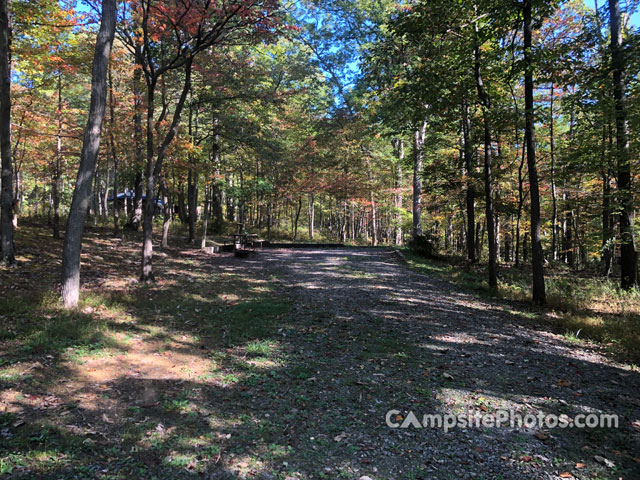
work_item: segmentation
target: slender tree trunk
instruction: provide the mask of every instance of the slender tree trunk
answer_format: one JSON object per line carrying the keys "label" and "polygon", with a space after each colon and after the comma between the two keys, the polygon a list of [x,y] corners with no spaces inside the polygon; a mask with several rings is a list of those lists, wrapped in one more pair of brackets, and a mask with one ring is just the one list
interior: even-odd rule
{"label": "slender tree trunk", "polygon": [[[573,228],[573,214],[572,205],[568,206],[565,214],[565,218],[563,227],[564,229],[564,238],[565,244],[564,246],[566,254],[566,262],[571,268],[575,268],[575,260],[573,240],[573,234],[572,236]],[[568,203],[570,200],[567,196]]]}
{"label": "slender tree trunk", "polygon": [[184,183],[181,181],[179,185],[178,194],[178,215],[183,225],[187,223],[188,219],[187,214],[187,209],[185,201]]}
{"label": "slender tree trunk", "polygon": [[463,146],[466,180],[466,195],[467,233],[466,237],[467,259],[472,263],[476,263],[475,233],[474,231],[475,223],[475,198],[474,175],[475,171],[473,159],[473,151],[471,141],[471,124],[468,109],[468,105],[465,100],[462,105],[462,116]]}
{"label": "slender tree trunk", "polygon": [[67,224],[62,257],[62,300],[65,307],[70,308],[76,307],[79,299],[80,279],[80,255],[84,223],[91,194],[92,178],[94,174],[100,144],[101,130],[106,108],[107,78],[107,67],[115,32],[116,12],[116,0],[102,0],[102,17],[93,59],[91,96],[88,119],[84,134],[83,145],[78,173]]}
{"label": "slender tree trunk", "polygon": [[271,238],[272,215],[273,205],[271,199],[270,201],[269,199],[267,206],[267,240],[270,240]]}
{"label": "slender tree trunk", "polygon": [[231,190],[234,185],[234,180],[232,175],[227,175],[226,183],[229,188],[229,192],[226,196],[226,213],[227,221],[232,222],[235,220],[236,212],[235,200],[234,196],[230,194]]}
{"label": "slender tree trunk", "polygon": [[551,184],[552,206],[552,220],[551,224],[552,230],[552,258],[557,261],[558,257],[557,221],[558,208],[557,207],[557,194],[555,176],[555,146],[554,123],[554,85],[552,81],[550,89],[550,122],[549,126],[550,140],[550,166]]}
{"label": "slender tree trunk", "polygon": [[613,234],[613,221],[611,209],[611,170],[609,162],[607,160],[607,136],[606,125],[603,125],[603,132],[601,156],[602,174],[602,181],[603,185],[602,194],[602,255],[601,259],[602,265],[602,274],[608,277],[611,273],[613,250],[612,246]]}
{"label": "slender tree trunk", "polygon": [[137,231],[142,221],[143,209],[143,183],[144,147],[142,117],[143,100],[142,99],[142,52],[138,49],[135,56],[136,64],[133,74],[134,117],[135,169],[135,176],[133,206],[131,210],[131,218],[128,225],[133,229]]}
{"label": "slender tree trunk", "polygon": [[395,209],[394,219],[395,227],[395,239],[394,243],[397,245],[402,245],[403,241],[402,218],[403,197],[402,195],[403,179],[402,166],[404,162],[404,157],[405,153],[404,148],[404,140],[397,138],[393,140],[393,145],[396,158],[396,165],[394,205]]}
{"label": "slender tree trunk", "polygon": [[544,259],[541,241],[540,226],[540,200],[536,162],[535,139],[533,86],[533,61],[531,49],[532,35],[532,11],[531,0],[524,0],[524,50],[525,72],[524,80],[525,84],[525,131],[527,150],[527,161],[530,187],[532,264],[533,278],[533,301],[543,305],[546,301],[544,274]]}
{"label": "slender tree trunk", "polygon": [[[346,244],[347,236],[347,214],[348,210],[347,203],[346,199],[343,203],[342,213],[341,218],[342,216],[342,220],[340,223],[341,241]],[[367,241],[368,243],[368,238]]]}
{"label": "slender tree trunk", "polygon": [[140,280],[144,282],[155,280],[152,267],[153,247],[153,218],[156,207],[155,191],[157,180],[161,172],[163,162],[167,149],[177,132],[182,112],[191,84],[192,58],[185,63],[185,77],[183,89],[174,111],[170,128],[156,154],[154,143],[154,95],[157,82],[155,78],[148,79],[147,88],[147,181],[146,202],[144,207],[142,261]]}
{"label": "slender tree trunk", "polygon": [[223,215],[222,207],[224,202],[224,193],[220,183],[220,170],[221,166],[220,147],[220,137],[219,128],[220,130],[219,118],[216,111],[213,112],[213,133],[212,156],[215,172],[215,177],[211,188],[212,190],[212,204],[214,231],[218,233],[222,231]]}
{"label": "slender tree trunk", "polygon": [[375,196],[373,181],[373,174],[370,160],[370,156],[365,152],[365,161],[367,168],[367,172],[368,178],[370,199],[372,216],[372,242],[373,246],[378,246],[377,216],[377,212]]}
{"label": "slender tree trunk", "polygon": [[618,179],[617,186],[620,205],[618,209],[620,213],[619,218],[621,246],[621,287],[628,290],[637,284],[637,255],[633,230],[634,213],[633,206],[633,196],[631,188],[631,167],[629,149],[629,138],[625,89],[626,63],[622,42],[621,18],[619,0],[609,0],[611,43],[611,64],[613,72],[613,93],[615,105],[616,145],[618,172]]}
{"label": "slender tree trunk", "polygon": [[314,240],[315,220],[315,194],[311,193],[309,197],[309,234],[310,240]]}
{"label": "slender tree trunk", "polygon": [[7,0],[0,0],[0,145],[1,167],[1,182],[0,207],[1,211],[0,234],[1,262],[8,264],[15,264],[13,233],[13,182],[11,146],[11,100],[10,89],[11,83],[10,58],[11,26]]}
{"label": "slender tree trunk", "polygon": [[171,207],[170,205],[168,191],[165,179],[161,177],[160,184],[160,188],[162,193],[163,207],[163,212],[164,216],[163,221],[163,225],[161,243],[161,248],[166,249],[168,248],[168,238],[169,230],[171,222]]}
{"label": "slender tree trunk", "polygon": [[59,213],[60,197],[60,185],[62,165],[62,127],[63,129],[62,112],[63,105],[62,98],[62,92],[61,73],[59,73],[57,77],[57,85],[58,103],[57,114],[56,155],[54,165],[52,181],[53,218],[53,238],[60,238],[60,217]]}
{"label": "slender tree trunk", "polygon": [[110,117],[110,140],[111,154],[113,161],[114,174],[113,185],[113,207],[114,235],[119,235],[119,211],[118,194],[119,186],[118,177],[119,173],[118,168],[118,156],[115,141],[115,101],[113,91],[113,82],[111,69],[109,67],[109,95]]}
{"label": "slender tree trunk", "polygon": [[211,188],[209,185],[205,185],[205,199],[203,217],[203,221],[201,241],[200,249],[205,250],[206,246],[207,238],[207,233],[209,216],[210,204]]}
{"label": "slender tree trunk", "polygon": [[422,177],[424,148],[424,143],[426,134],[427,120],[425,119],[420,128],[416,129],[414,133],[414,154],[413,177],[413,239],[423,235],[421,216]]}
{"label": "slender tree trunk", "polygon": [[[521,225],[522,213],[525,201],[524,184],[524,178],[523,174],[526,157],[526,149],[525,142],[521,140],[522,147],[520,160],[518,168],[518,198],[515,233],[515,249],[514,256],[515,267],[519,267],[520,263],[521,241]],[[519,117],[518,104],[512,90],[512,95],[514,103],[514,108],[517,116]],[[515,128],[515,138],[519,138],[518,130],[518,126],[516,121]]]}
{"label": "slender tree trunk", "polygon": [[[98,222],[98,218],[100,206],[99,195],[99,182],[100,172],[97,167],[94,173],[94,184],[92,190],[92,198],[90,204],[90,212],[92,216],[94,226],[97,226]],[[98,160],[99,163],[99,157]]]}
{"label": "slender tree trunk", "polygon": [[[109,180],[110,180],[109,169],[108,155],[106,156],[105,175],[104,182],[101,181],[101,193],[102,213],[103,221],[105,224],[108,220],[108,206]],[[110,141],[107,144],[108,149],[110,146]]]}
{"label": "slender tree trunk", "polygon": [[302,198],[301,195],[298,199],[298,204],[297,208],[295,212],[294,229],[294,233],[293,237],[294,241],[297,240],[298,230],[298,224],[301,211],[302,207]]}
{"label": "slender tree trunk", "polygon": [[188,215],[189,221],[189,232],[188,243],[193,243],[195,240],[195,228],[197,217],[197,204],[198,206],[197,198],[198,194],[197,189],[197,172],[194,168],[189,170],[188,175],[188,185],[187,189],[188,207],[189,211]]}
{"label": "slender tree trunk", "polygon": [[492,183],[492,140],[491,135],[489,113],[491,106],[490,99],[485,89],[481,73],[481,57],[480,46],[478,43],[478,34],[476,25],[474,55],[475,59],[474,66],[474,70],[477,90],[483,109],[484,137],[484,168],[485,202],[486,228],[488,235],[488,243],[489,257],[488,261],[489,273],[489,285],[492,289],[497,287],[497,255],[495,235]]}

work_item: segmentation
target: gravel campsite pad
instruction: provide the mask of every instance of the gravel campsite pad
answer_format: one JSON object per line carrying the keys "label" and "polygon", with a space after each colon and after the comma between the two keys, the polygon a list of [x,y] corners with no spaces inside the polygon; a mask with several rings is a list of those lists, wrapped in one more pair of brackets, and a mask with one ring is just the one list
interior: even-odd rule
{"label": "gravel campsite pad", "polygon": [[[96,278],[91,290],[99,301],[81,311],[86,318],[100,321],[102,339],[48,351],[36,343],[4,344],[1,377],[2,426],[0,454],[3,471],[17,478],[139,478],[354,479],[462,479],[640,478],[640,375],[636,369],[608,360],[596,346],[551,333],[511,306],[495,301],[481,300],[445,282],[410,271],[393,251],[385,249],[262,250],[246,259],[174,251],[157,261],[160,281],[149,287],[112,277]],[[390,409],[395,426],[402,423],[410,410],[421,420],[425,414],[475,414],[486,417],[504,409],[523,415],[556,415],[569,422],[580,414],[616,414],[620,428],[451,428],[390,428],[385,421]],[[114,261],[126,265],[127,248],[113,247]],[[108,264],[110,245],[101,253]]]}

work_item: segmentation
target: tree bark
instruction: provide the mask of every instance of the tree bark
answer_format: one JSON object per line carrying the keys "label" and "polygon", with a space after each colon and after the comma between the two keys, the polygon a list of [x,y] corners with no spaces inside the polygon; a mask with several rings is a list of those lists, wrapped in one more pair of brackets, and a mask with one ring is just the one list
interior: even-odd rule
{"label": "tree bark", "polygon": [[301,195],[298,199],[298,204],[297,208],[295,212],[294,229],[294,233],[293,238],[295,242],[297,240],[298,230],[298,224],[301,211],[302,207],[302,199]]}
{"label": "tree bark", "polygon": [[149,80],[147,86],[147,95],[148,99],[147,108],[147,180],[146,201],[144,209],[143,228],[142,264],[140,280],[144,282],[155,280],[152,267],[153,247],[153,218],[156,205],[155,192],[157,180],[161,172],[162,165],[168,146],[176,135],[182,112],[191,84],[192,58],[185,63],[185,78],[182,93],[175,108],[171,125],[156,154],[154,143],[154,130],[153,126],[154,116],[154,95],[157,82],[155,78]]}
{"label": "tree bark", "polygon": [[129,225],[132,229],[137,231],[142,221],[143,207],[142,197],[143,195],[143,175],[142,171],[144,163],[144,146],[142,120],[142,109],[143,105],[142,96],[142,53],[139,47],[136,51],[135,58],[136,63],[133,75],[134,115],[135,170],[135,179],[133,204]]}
{"label": "tree bark", "polygon": [[495,235],[492,183],[492,143],[489,114],[491,106],[490,98],[485,89],[481,71],[481,57],[480,46],[477,39],[478,35],[476,24],[475,38],[474,59],[474,71],[478,96],[481,102],[483,110],[484,136],[484,178],[485,200],[486,229],[488,236],[488,243],[489,257],[488,261],[489,273],[489,285],[492,289],[497,287],[497,253]]}
{"label": "tree bark", "polygon": [[62,110],[63,106],[62,97],[62,90],[61,73],[58,72],[57,81],[58,106],[56,115],[57,119],[56,148],[56,153],[53,171],[52,182],[52,191],[53,211],[54,215],[53,222],[53,237],[57,239],[60,238],[60,217],[59,213],[60,197],[60,185],[62,165],[62,117]]}
{"label": "tree bark", "polygon": [[378,243],[377,218],[377,212],[375,196],[374,188],[373,183],[373,173],[371,165],[370,156],[364,151],[365,156],[367,171],[368,178],[370,199],[372,216],[372,245],[377,247]]}
{"label": "tree bark", "polygon": [[552,220],[551,224],[552,230],[552,257],[554,261],[558,259],[557,223],[557,215],[558,211],[557,204],[557,192],[555,178],[555,151],[554,118],[554,85],[552,80],[550,91],[550,117],[549,121],[550,149],[550,166],[551,184],[552,206]]}
{"label": "tree bark", "polygon": [[211,188],[209,185],[205,185],[205,193],[204,191],[205,199],[203,217],[203,224],[202,229],[201,244],[200,246],[201,250],[205,250],[206,246],[207,238],[207,233],[209,216],[210,204]]}
{"label": "tree bark", "polygon": [[0,145],[1,167],[1,182],[0,207],[1,211],[0,230],[1,261],[8,264],[15,264],[13,234],[13,200],[13,182],[11,146],[11,100],[10,89],[11,83],[10,58],[11,26],[7,0],[0,0]]}
{"label": "tree bark", "polygon": [[414,135],[414,150],[413,179],[413,230],[412,234],[414,239],[423,234],[421,216],[422,177],[423,163],[423,151],[427,125],[426,118],[422,123],[421,127],[415,130]]}
{"label": "tree bark", "polygon": [[610,164],[607,160],[607,130],[606,125],[603,125],[603,132],[601,157],[602,171],[602,181],[603,185],[602,194],[602,255],[601,259],[602,265],[602,274],[607,277],[611,274],[613,251],[613,247],[612,243],[613,237],[613,221],[611,209],[611,169]]}
{"label": "tree bark", "polygon": [[476,263],[475,232],[475,196],[474,177],[475,169],[473,163],[473,153],[470,135],[471,135],[471,126],[468,109],[468,105],[465,100],[462,105],[462,115],[463,149],[465,166],[466,182],[466,199],[467,231],[466,239],[467,257],[471,263]]}
{"label": "tree bark", "polygon": [[393,140],[393,145],[396,158],[396,165],[394,205],[395,209],[394,221],[395,225],[395,245],[402,245],[403,241],[402,216],[403,199],[402,192],[403,180],[402,165],[403,167],[405,153],[404,148],[404,141],[397,138]]}
{"label": "tree bark", "polygon": [[219,234],[222,230],[223,218],[224,191],[221,187],[220,172],[221,165],[220,148],[220,132],[219,118],[216,111],[213,112],[213,134],[212,157],[215,170],[215,177],[211,187],[212,191],[212,202],[210,216],[213,212],[213,219],[214,231]]}
{"label": "tree bark", "polygon": [[540,201],[536,161],[535,142],[533,82],[532,33],[532,0],[524,0],[524,57],[525,73],[524,77],[525,89],[525,130],[527,154],[527,160],[530,188],[530,199],[531,237],[533,284],[532,298],[535,303],[544,304],[546,300],[544,273],[544,259],[541,241],[540,228]]}
{"label": "tree bark", "polygon": [[189,231],[188,243],[194,243],[196,234],[195,228],[197,217],[197,206],[198,204],[197,199],[198,195],[197,188],[197,179],[198,175],[194,165],[193,169],[188,170],[187,189],[188,219],[189,219],[188,225]]}
{"label": "tree bark", "polygon": [[633,231],[634,212],[633,207],[633,195],[631,189],[631,167],[629,151],[629,138],[625,90],[626,62],[623,51],[622,40],[621,18],[619,0],[609,0],[611,43],[611,64],[613,72],[613,93],[615,105],[616,145],[618,172],[618,181],[617,185],[619,201],[619,216],[621,251],[621,288],[630,289],[637,284],[637,256]]}
{"label": "tree bark", "polygon": [[315,230],[315,194],[311,193],[309,196],[309,234],[310,240],[314,240]]}
{"label": "tree bark", "polygon": [[[119,173],[118,168],[118,157],[115,142],[115,104],[113,90],[113,82],[111,70],[110,68],[108,73],[109,85],[109,96],[110,118],[110,139],[111,155],[113,160],[114,168],[113,191],[113,207],[114,235],[119,235],[119,211],[118,194],[119,186],[118,177]],[[107,193],[108,191],[108,184],[107,186]]]}
{"label": "tree bark", "polygon": [[92,180],[97,160],[100,143],[102,123],[105,115],[106,105],[107,79],[107,67],[115,32],[116,12],[116,0],[102,0],[102,17],[95,50],[92,71],[91,99],[87,124],[85,129],[79,169],[68,219],[63,249],[62,264],[62,300],[65,308],[72,308],[77,306],[79,297],[80,279],[80,255],[84,223],[91,194]]}
{"label": "tree bark", "polygon": [[171,211],[167,186],[165,181],[163,177],[161,180],[161,188],[163,203],[163,212],[164,216],[163,221],[163,225],[161,243],[161,248],[166,249],[168,248],[168,238],[169,230],[171,222]]}

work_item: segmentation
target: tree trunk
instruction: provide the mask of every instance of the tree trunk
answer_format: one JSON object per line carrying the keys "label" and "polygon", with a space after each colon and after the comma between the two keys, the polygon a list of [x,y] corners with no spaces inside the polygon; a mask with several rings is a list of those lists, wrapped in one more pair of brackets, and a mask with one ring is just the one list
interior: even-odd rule
{"label": "tree trunk", "polygon": [[309,196],[309,234],[310,240],[314,240],[315,220],[315,194],[311,193]]}
{"label": "tree trunk", "polygon": [[232,222],[235,220],[235,209],[236,211],[235,204],[235,199],[233,195],[231,195],[231,190],[234,186],[233,179],[233,175],[227,175],[226,183],[229,188],[229,192],[226,196],[226,215],[227,221]]}
{"label": "tree trunk", "polygon": [[602,255],[601,259],[602,265],[602,274],[607,277],[611,274],[613,251],[613,221],[611,209],[611,168],[607,158],[606,150],[607,140],[606,124],[603,128],[603,141],[601,153],[602,177],[603,188],[602,191]]}
{"label": "tree trunk", "polygon": [[535,303],[544,304],[546,300],[544,273],[544,259],[541,241],[540,226],[540,201],[536,163],[534,115],[533,82],[533,61],[531,48],[532,38],[532,9],[531,0],[524,0],[524,54],[525,74],[524,78],[525,88],[525,130],[527,154],[527,160],[530,188],[530,202],[531,234],[533,285],[532,299]]}
{"label": "tree trunk", "polygon": [[11,26],[7,0],[0,0],[0,132],[1,184],[0,205],[1,212],[0,231],[0,245],[2,262],[8,264],[15,264],[13,234],[13,181],[11,147],[11,101],[10,88],[11,84],[10,59]]}
{"label": "tree trunk", "polygon": [[135,168],[135,177],[133,207],[131,210],[131,218],[128,225],[133,229],[137,231],[142,221],[143,207],[142,197],[143,195],[143,174],[144,156],[142,118],[142,108],[143,104],[142,97],[142,52],[138,49],[136,52],[136,67],[133,74],[134,115]]}
{"label": "tree trunk", "polygon": [[554,85],[552,81],[550,89],[550,122],[549,126],[550,142],[550,166],[551,184],[552,206],[552,220],[551,224],[552,230],[552,257],[554,261],[558,259],[557,223],[557,215],[558,211],[557,204],[557,194],[555,178],[555,147],[554,124]]}
{"label": "tree trunk", "polygon": [[573,228],[573,212],[570,205],[565,213],[565,217],[563,225],[564,235],[564,246],[566,262],[571,268],[575,267],[574,255],[573,234],[572,236]]}
{"label": "tree trunk", "polygon": [[372,216],[372,245],[377,247],[378,243],[377,218],[377,213],[373,180],[373,172],[371,166],[370,156],[365,152],[365,155],[368,179],[371,208]]}
{"label": "tree trunk", "polygon": [[52,182],[52,191],[53,211],[54,215],[53,220],[53,238],[60,238],[60,217],[59,213],[60,197],[60,186],[62,163],[62,122],[62,91],[61,74],[59,73],[57,77],[57,83],[58,105],[56,116],[57,116],[56,150],[56,154],[53,171]]}
{"label": "tree trunk", "polygon": [[467,233],[466,238],[467,258],[472,263],[476,263],[475,233],[474,231],[475,223],[475,196],[474,177],[475,169],[473,163],[473,153],[471,141],[471,126],[468,109],[468,105],[465,100],[462,105],[462,114],[463,146],[466,180],[466,195]]}
{"label": "tree trunk", "polygon": [[480,46],[478,42],[477,24],[476,26],[475,37],[474,60],[474,70],[477,90],[483,109],[484,137],[484,175],[486,230],[488,234],[488,243],[489,257],[488,261],[489,273],[489,285],[492,289],[497,287],[497,264],[495,235],[492,186],[492,144],[489,115],[489,111],[491,107],[490,99],[485,89],[481,73],[481,57]]}
{"label": "tree trunk", "polygon": [[188,243],[193,243],[195,240],[195,228],[197,217],[197,206],[198,204],[197,199],[198,195],[197,188],[197,172],[194,168],[189,170],[188,175],[187,197],[188,201],[187,202],[188,206],[189,232]]}
{"label": "tree trunk", "polygon": [[160,186],[162,194],[163,204],[163,225],[161,243],[161,248],[166,249],[168,248],[168,238],[169,230],[171,222],[171,211],[168,192],[165,179],[161,178],[160,182]]}
{"label": "tree trunk", "polygon": [[111,70],[109,67],[108,77],[109,83],[109,96],[110,118],[110,140],[111,154],[113,161],[114,172],[113,187],[113,207],[114,235],[119,235],[119,213],[118,192],[119,188],[118,177],[119,173],[118,168],[118,157],[115,142],[115,136],[114,132],[115,128],[115,104],[113,92],[113,82]]}
{"label": "tree trunk", "polygon": [[215,111],[213,114],[213,134],[212,157],[215,170],[215,177],[211,188],[212,190],[212,207],[214,230],[216,233],[220,233],[222,229],[223,215],[222,206],[224,202],[224,193],[220,183],[220,173],[221,163],[220,150],[219,117]]}
{"label": "tree trunk", "polygon": [[427,125],[426,118],[420,128],[415,130],[414,135],[414,154],[413,177],[413,230],[412,234],[414,239],[423,234],[421,216],[422,177],[423,163],[423,151]]}
{"label": "tree trunk", "polygon": [[621,245],[621,288],[630,289],[637,284],[637,256],[633,231],[633,196],[631,188],[631,167],[629,151],[629,139],[627,113],[625,90],[626,62],[622,44],[621,18],[619,0],[609,0],[611,43],[611,64],[613,72],[613,93],[615,105],[616,145],[618,172],[619,212],[620,235]]}
{"label": "tree trunk", "polygon": [[[101,194],[102,212],[103,222],[106,223],[108,219],[108,206],[109,180],[110,180],[109,169],[108,154],[106,158],[105,172],[106,176],[103,183],[101,180]],[[107,143],[107,148],[110,148],[110,142]]]}
{"label": "tree trunk", "polygon": [[295,242],[297,240],[298,230],[298,224],[301,211],[302,207],[302,198],[301,195],[298,199],[298,205],[295,213],[294,228],[294,233],[293,238]]}
{"label": "tree trunk", "polygon": [[77,178],[66,228],[66,234],[63,247],[62,264],[62,300],[65,307],[70,308],[76,307],[79,299],[80,277],[80,258],[82,238],[88,203],[91,197],[92,178],[95,170],[100,142],[102,123],[105,115],[107,86],[107,67],[115,32],[116,12],[116,0],[102,0],[102,17],[95,50],[92,71],[92,81],[89,114],[83,138],[83,144]]}
{"label": "tree trunk", "polygon": [[394,213],[395,233],[395,237],[394,241],[395,245],[402,245],[403,241],[402,218],[403,196],[402,197],[403,177],[402,168],[404,161],[404,157],[405,153],[404,148],[404,140],[396,138],[393,141],[394,152],[396,157],[395,182],[394,188],[395,190],[394,201],[395,215]]}
{"label": "tree trunk", "polygon": [[182,111],[191,85],[192,60],[190,57],[185,64],[185,78],[182,92],[174,111],[171,125],[157,153],[154,144],[154,95],[157,82],[156,78],[149,79],[147,83],[147,183],[146,203],[144,208],[142,261],[140,281],[155,281],[152,267],[153,245],[153,217],[156,206],[155,191],[157,180],[161,172],[162,164],[168,147],[177,133]]}
{"label": "tree trunk", "polygon": [[206,247],[207,237],[208,222],[209,218],[210,202],[211,188],[209,185],[205,185],[205,199],[203,216],[203,220],[201,241],[200,248],[204,251]]}

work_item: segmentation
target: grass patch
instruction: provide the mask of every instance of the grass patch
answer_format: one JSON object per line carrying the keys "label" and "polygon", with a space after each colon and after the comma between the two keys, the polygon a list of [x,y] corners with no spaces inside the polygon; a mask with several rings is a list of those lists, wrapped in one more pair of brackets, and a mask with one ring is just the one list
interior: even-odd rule
{"label": "grass patch", "polygon": [[274,349],[271,343],[267,341],[252,341],[247,344],[245,348],[247,355],[253,357],[270,357],[272,354]]}

